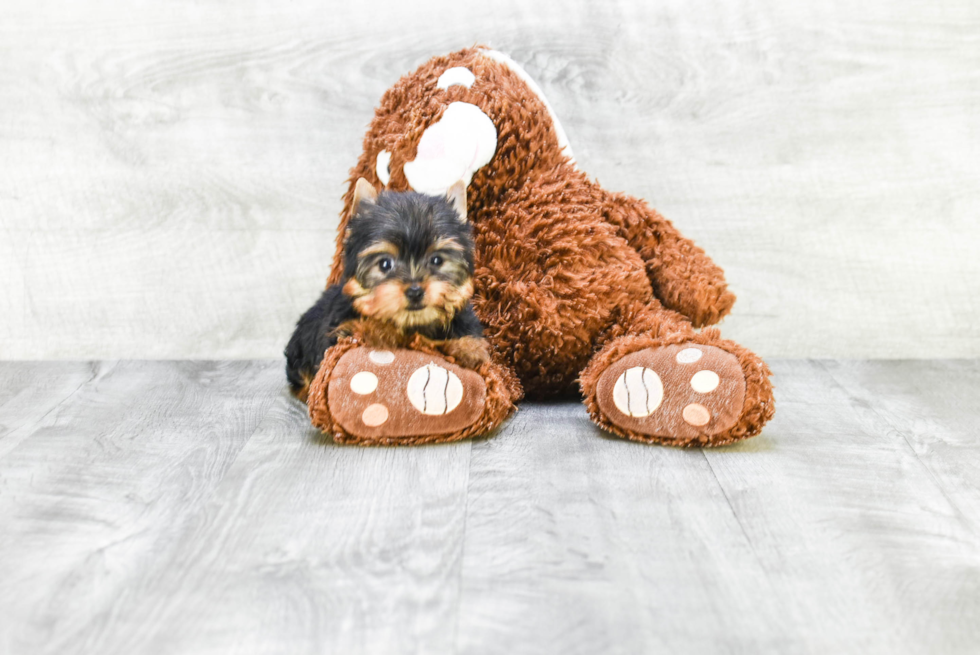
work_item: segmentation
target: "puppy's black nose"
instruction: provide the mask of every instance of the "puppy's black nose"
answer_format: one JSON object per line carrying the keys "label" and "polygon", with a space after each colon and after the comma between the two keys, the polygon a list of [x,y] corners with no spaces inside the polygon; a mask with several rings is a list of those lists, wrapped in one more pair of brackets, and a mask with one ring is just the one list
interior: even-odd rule
{"label": "puppy's black nose", "polygon": [[410,301],[414,303],[420,302],[423,298],[425,294],[425,290],[421,286],[417,285],[413,285],[407,289],[406,288],[405,295]]}

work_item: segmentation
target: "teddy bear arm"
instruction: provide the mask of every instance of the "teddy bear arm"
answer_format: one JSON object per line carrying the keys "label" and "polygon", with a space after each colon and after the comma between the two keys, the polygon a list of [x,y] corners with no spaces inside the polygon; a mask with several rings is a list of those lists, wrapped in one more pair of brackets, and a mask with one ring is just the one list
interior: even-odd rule
{"label": "teddy bear arm", "polygon": [[695,327],[715,324],[730,312],[736,298],[727,288],[723,270],[699,247],[691,240],[683,236],[672,223],[642,201],[623,194],[610,194],[605,217],[640,255],[643,260],[655,294],[664,306],[688,317]]}

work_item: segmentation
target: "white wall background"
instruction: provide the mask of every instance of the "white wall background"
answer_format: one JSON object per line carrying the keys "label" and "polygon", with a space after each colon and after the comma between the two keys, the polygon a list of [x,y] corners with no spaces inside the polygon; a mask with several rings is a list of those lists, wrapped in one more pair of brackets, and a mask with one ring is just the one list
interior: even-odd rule
{"label": "white wall background", "polygon": [[980,8],[976,0],[830,1],[738,0],[463,2],[456,0],[319,3],[312,0],[174,0],[5,0],[0,22],[0,358],[115,358],[278,357],[299,313],[316,298],[328,272],[344,181],[379,95],[401,75],[433,55],[482,41],[509,52],[539,81],[562,120],[581,166],[606,186],[644,196],[707,249],[726,270],[740,301],[722,329],[767,357],[977,357],[980,353]]}

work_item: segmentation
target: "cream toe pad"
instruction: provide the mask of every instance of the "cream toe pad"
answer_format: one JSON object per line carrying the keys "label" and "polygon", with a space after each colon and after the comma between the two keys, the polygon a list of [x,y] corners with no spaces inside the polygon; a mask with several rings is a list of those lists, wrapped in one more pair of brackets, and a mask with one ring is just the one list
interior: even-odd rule
{"label": "cream toe pad", "polygon": [[362,395],[366,395],[374,392],[378,385],[378,377],[371,372],[363,371],[354,375],[351,379],[350,384],[351,390],[355,393]]}
{"label": "cream toe pad", "polygon": [[697,362],[703,355],[701,350],[692,347],[684,349],[677,353],[676,358],[677,363],[686,364]]}
{"label": "cream toe pad", "polygon": [[430,363],[414,372],[409,379],[406,390],[409,400],[418,411],[427,415],[442,415],[453,411],[461,402],[463,395],[463,388],[460,379],[452,372],[434,363]]}
{"label": "cream toe pad", "polygon": [[718,374],[710,370],[703,370],[694,374],[691,379],[690,384],[693,390],[700,393],[709,393],[715,390],[720,385],[720,378]]}
{"label": "cream toe pad", "polygon": [[376,364],[385,365],[392,363],[395,358],[395,354],[390,351],[371,351],[368,356],[371,361]]}
{"label": "cream toe pad", "polygon": [[663,399],[663,387],[660,377],[651,369],[639,366],[628,369],[618,378],[613,391],[613,399],[616,406],[623,414],[633,417],[647,417],[659,407]]}

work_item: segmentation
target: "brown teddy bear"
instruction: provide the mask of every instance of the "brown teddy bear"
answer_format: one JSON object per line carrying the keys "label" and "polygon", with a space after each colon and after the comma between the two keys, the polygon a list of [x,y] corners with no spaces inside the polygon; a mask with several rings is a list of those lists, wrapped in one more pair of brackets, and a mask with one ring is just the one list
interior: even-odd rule
{"label": "brown teddy bear", "polygon": [[[717,328],[695,329],[719,322],[730,310],[736,298],[727,288],[722,270],[697,246],[642,200],[603,189],[577,168],[563,130],[539,88],[515,62],[497,51],[476,47],[433,58],[385,92],[364,140],[363,153],[352,171],[329,285],[342,282],[343,235],[355,198],[355,182],[364,177],[378,189],[443,194],[461,180],[467,187],[467,214],[475,235],[475,292],[471,301],[496,355],[475,372],[461,369],[433,343],[372,343],[368,335],[350,335],[328,350],[310,390],[309,405],[313,423],[342,441],[365,443],[411,443],[452,440],[491,431],[511,412],[521,393],[515,375],[529,399],[556,398],[580,392],[595,424],[632,440],[684,446],[722,445],[756,435],[775,412],[768,367],[755,353],[721,337]],[[384,398],[355,393],[352,379],[368,367],[384,381]],[[423,410],[421,379],[428,394],[439,388],[439,416]],[[400,418],[379,423],[377,413]],[[448,409],[451,388],[455,405]]]}

